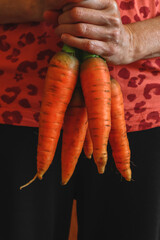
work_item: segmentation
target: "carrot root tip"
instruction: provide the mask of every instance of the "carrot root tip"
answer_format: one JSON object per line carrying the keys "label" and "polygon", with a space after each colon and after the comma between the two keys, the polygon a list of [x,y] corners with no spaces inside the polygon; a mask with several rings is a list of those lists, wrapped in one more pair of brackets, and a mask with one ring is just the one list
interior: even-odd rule
{"label": "carrot root tip", "polygon": [[130,181],[129,182],[131,181],[131,177],[127,178],[126,177],[126,181]]}
{"label": "carrot root tip", "polygon": [[124,177],[126,181],[131,181],[132,179],[132,173],[130,168],[128,169],[126,170],[128,171],[125,171]]}
{"label": "carrot root tip", "polygon": [[92,155],[86,155],[87,160],[88,159],[91,159],[92,157]]}
{"label": "carrot root tip", "polygon": [[26,187],[28,186],[36,180],[37,176],[37,173],[30,181],[20,187],[20,191],[21,190]]}
{"label": "carrot root tip", "polygon": [[39,174],[37,174],[38,179],[41,180],[43,179],[43,175]]}
{"label": "carrot root tip", "polygon": [[103,174],[105,171],[105,166],[99,165],[97,165],[98,172],[99,174]]}
{"label": "carrot root tip", "polygon": [[69,182],[67,181],[61,181],[61,185],[64,186]]}

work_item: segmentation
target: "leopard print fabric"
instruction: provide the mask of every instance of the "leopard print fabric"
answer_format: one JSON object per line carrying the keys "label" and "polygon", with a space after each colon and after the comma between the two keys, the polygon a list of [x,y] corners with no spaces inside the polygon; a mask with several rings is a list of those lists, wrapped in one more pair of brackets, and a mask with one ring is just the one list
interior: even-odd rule
{"label": "leopard print fabric", "polygon": [[[54,33],[54,29],[52,25],[49,26],[44,23],[16,24],[8,24],[0,26],[0,123],[4,124],[21,125],[23,126],[38,127],[40,107],[43,89],[44,81],[49,61],[54,54],[61,49],[62,44]],[[113,77],[118,80],[122,88],[124,98],[125,114],[126,123],[128,132],[142,130],[160,126],[160,57],[151,59],[143,60],[124,66],[109,66],[110,72]],[[126,24],[153,18],[160,15],[160,4],[159,0],[124,0],[126,1],[117,0],[121,16],[122,22]]]}

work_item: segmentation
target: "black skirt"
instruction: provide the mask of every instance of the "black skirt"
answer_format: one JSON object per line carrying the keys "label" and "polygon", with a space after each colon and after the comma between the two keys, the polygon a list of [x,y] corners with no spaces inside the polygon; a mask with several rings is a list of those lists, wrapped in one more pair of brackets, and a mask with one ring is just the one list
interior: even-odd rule
{"label": "black skirt", "polygon": [[93,159],[86,159],[82,152],[74,173],[67,186],[61,186],[61,137],[58,145],[54,160],[44,177],[42,181],[37,180],[25,189],[19,190],[19,187],[32,178],[36,172],[36,157],[38,134],[38,129],[36,128],[5,125],[0,125],[0,154],[1,160],[4,164],[2,168],[4,180],[5,191],[3,195],[6,227],[5,234],[5,239],[26,240],[67,240],[68,237],[73,197],[77,199],[77,206],[79,230],[78,235],[78,240],[102,240],[106,239],[113,240],[121,239],[126,240],[160,240],[160,128],[156,128],[144,131],[128,133],[128,135],[131,151],[131,166],[133,175],[131,182],[126,182],[116,170],[110,147],[108,144],[108,160],[105,173],[101,175],[97,174],[97,169]]}

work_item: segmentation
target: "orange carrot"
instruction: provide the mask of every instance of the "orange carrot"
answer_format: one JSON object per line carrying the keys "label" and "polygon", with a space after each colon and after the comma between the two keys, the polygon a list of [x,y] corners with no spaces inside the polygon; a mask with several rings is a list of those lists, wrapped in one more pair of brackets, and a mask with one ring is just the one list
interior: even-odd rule
{"label": "orange carrot", "polygon": [[82,150],[85,137],[88,124],[87,117],[87,113],[82,93],[80,87],[77,87],[74,92],[73,96],[70,103],[68,107],[65,115],[63,128],[62,139],[62,146],[61,161],[62,185],[63,185],[67,184],[72,175],[74,171],[80,155]]}
{"label": "orange carrot", "polygon": [[[79,67],[79,63],[76,57],[72,56],[74,53],[74,49],[64,46],[62,51],[54,55],[49,64],[49,65],[45,81],[44,90],[40,112],[39,129],[38,143],[37,152],[37,173],[35,177],[28,183],[30,184],[37,176],[40,180],[51,164],[54,157],[55,152],[59,138],[63,123],[65,113],[68,105],[70,101],[77,82]],[[26,184],[20,188],[23,188],[29,184]]]}
{"label": "orange carrot", "polygon": [[71,98],[77,81],[79,66],[78,60],[73,56],[65,52],[59,52],[51,59],[48,70],[45,82],[44,95],[42,100],[42,104],[40,113],[39,132],[38,142],[37,157],[37,170],[38,178],[42,179],[42,177],[49,167],[53,159],[59,138],[66,110]]}
{"label": "orange carrot", "polygon": [[111,88],[109,71],[106,62],[101,58],[97,56],[92,56],[88,55],[85,59],[81,66],[80,75],[81,84],[84,96],[87,109],[88,119],[88,124],[93,144],[93,154],[94,160],[97,166],[99,173],[104,173],[107,160],[107,147],[109,134],[111,126],[111,115],[110,111],[111,105]]}
{"label": "orange carrot", "polygon": [[92,140],[90,134],[89,128],[87,128],[87,130],[84,143],[83,147],[83,151],[84,151],[86,157],[89,159],[92,157],[93,151],[93,145]]}
{"label": "orange carrot", "polygon": [[109,137],[109,141],[112,149],[112,154],[117,168],[123,177],[128,181],[132,180],[131,179],[130,158],[130,151],[129,142],[127,137],[127,133],[125,120],[124,109],[123,97],[119,83],[114,79],[112,79],[111,82],[111,129]]}
{"label": "orange carrot", "polygon": [[77,235],[78,237],[78,228],[77,213],[77,200],[75,199],[73,199],[72,210],[71,216],[70,227],[68,240],[76,240],[78,239]]}

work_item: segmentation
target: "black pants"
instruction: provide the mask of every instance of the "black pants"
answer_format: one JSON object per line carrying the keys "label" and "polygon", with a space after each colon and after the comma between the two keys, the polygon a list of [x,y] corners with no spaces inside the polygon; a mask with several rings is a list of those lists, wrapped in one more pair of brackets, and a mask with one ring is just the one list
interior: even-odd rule
{"label": "black pants", "polygon": [[131,164],[133,175],[133,181],[128,183],[120,176],[115,167],[111,154],[110,146],[108,146],[109,158],[104,175],[99,175],[93,160],[86,159],[82,153],[75,171],[69,183],[65,186],[60,186],[61,174],[60,163],[61,141],[59,141],[56,154],[52,164],[44,177],[42,181],[37,180],[31,185],[20,191],[19,187],[32,178],[36,171],[36,156],[38,133],[38,128],[20,127],[5,125],[0,125],[1,161],[5,163],[4,171],[5,177],[4,181],[5,187],[4,199],[6,204],[5,211],[7,218],[6,224],[7,228],[5,240],[67,240],[69,229],[69,223],[73,198],[77,198],[77,205],[79,229],[78,240],[160,240],[160,128],[138,132],[129,133],[128,136],[132,153]]}

